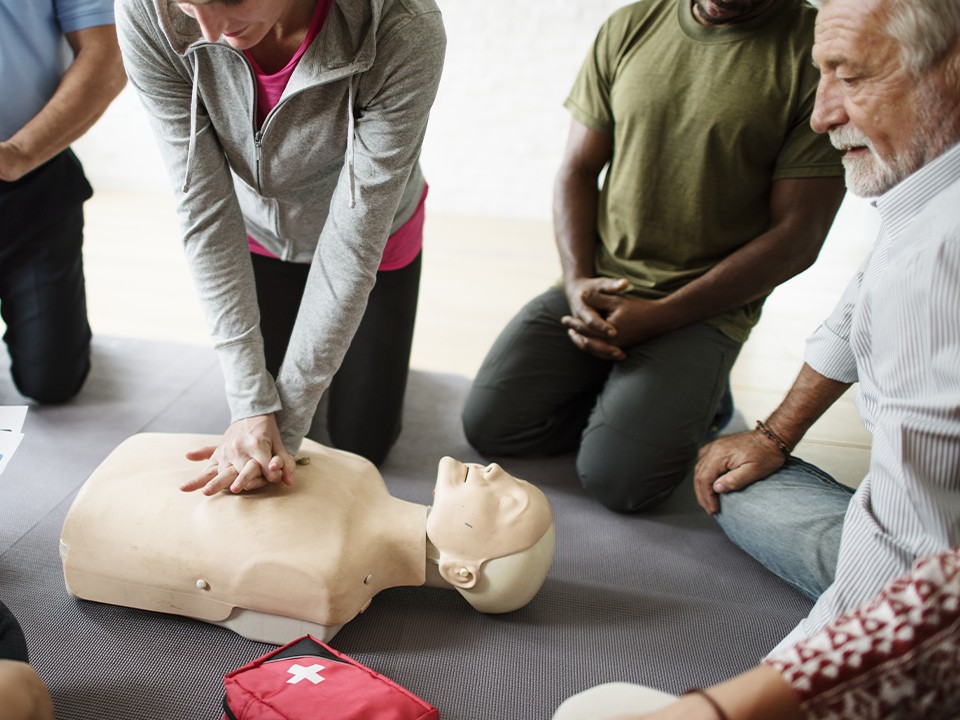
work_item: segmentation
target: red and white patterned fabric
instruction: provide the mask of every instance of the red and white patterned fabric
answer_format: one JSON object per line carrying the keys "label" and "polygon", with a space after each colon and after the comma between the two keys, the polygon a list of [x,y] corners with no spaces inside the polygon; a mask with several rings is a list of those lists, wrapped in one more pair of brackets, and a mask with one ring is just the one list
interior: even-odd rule
{"label": "red and white patterned fabric", "polygon": [[834,620],[826,628],[786,650],[771,655],[763,661],[777,669],[801,698],[801,707],[809,719],[868,720],[960,718],[960,546],[945,553],[920,560],[909,574],[887,585],[875,600]]}

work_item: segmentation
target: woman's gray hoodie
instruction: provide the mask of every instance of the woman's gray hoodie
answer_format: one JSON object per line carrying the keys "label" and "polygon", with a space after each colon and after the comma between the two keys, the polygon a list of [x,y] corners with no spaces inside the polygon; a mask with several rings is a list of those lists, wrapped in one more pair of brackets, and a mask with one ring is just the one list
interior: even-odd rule
{"label": "woman's gray hoodie", "polygon": [[[388,235],[412,217],[425,187],[418,160],[429,114],[439,83],[446,44],[442,20],[434,0],[334,0],[322,29],[299,62],[282,97],[258,132],[255,119],[256,93],[253,72],[244,55],[223,42],[205,42],[196,23],[169,0],[117,0],[117,27],[126,70],[146,109],[176,193],[185,252],[225,376],[231,420],[275,412],[286,449],[296,453],[322,395],[339,366],[362,317]],[[266,371],[252,268],[246,238],[248,233],[283,260],[312,263],[301,307],[277,382]]]}

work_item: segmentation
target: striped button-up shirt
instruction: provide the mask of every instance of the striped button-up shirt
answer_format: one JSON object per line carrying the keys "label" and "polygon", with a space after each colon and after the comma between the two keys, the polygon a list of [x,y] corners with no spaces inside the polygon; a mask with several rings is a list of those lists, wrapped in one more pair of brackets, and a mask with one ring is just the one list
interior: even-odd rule
{"label": "striped button-up shirt", "polygon": [[861,418],[873,439],[868,473],[852,498],[844,522],[835,581],[818,600],[808,617],[777,647],[781,649],[822,628],[834,618],[872,599],[887,582],[907,572],[917,559],[960,544],[960,144],[954,147],[876,200],[882,223],[874,248],[849,285],[836,309],[808,340],[805,359],[812,368],[828,378],[847,383],[858,382],[855,401]]}

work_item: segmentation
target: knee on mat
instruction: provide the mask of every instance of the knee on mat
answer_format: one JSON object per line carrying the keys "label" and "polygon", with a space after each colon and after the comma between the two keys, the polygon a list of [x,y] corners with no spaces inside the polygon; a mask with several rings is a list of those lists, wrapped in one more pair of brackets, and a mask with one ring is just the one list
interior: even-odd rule
{"label": "knee on mat", "polygon": [[680,482],[672,479],[644,473],[632,467],[617,466],[596,462],[585,461],[578,457],[577,468],[582,486],[591,496],[613,512],[632,513],[651,508],[666,499]]}
{"label": "knee on mat", "polygon": [[583,437],[576,465],[581,484],[588,493],[608,508],[617,512],[630,513],[648,509],[664,501],[685,478],[696,456],[696,449],[689,453],[675,448],[647,445],[628,439],[612,428],[600,426],[588,431]]}
{"label": "knee on mat", "polygon": [[61,404],[72,400],[81,390],[89,371],[89,360],[85,358],[84,362],[76,364],[73,368],[66,368],[61,365],[46,364],[31,368],[26,372],[21,372],[19,367],[12,369],[13,381],[19,393],[41,404]]}
{"label": "knee on mat", "polygon": [[464,433],[468,443],[482,454],[502,454],[506,439],[503,432],[503,426],[492,413],[488,412],[482,404],[468,400],[467,404],[461,414],[461,420]]}

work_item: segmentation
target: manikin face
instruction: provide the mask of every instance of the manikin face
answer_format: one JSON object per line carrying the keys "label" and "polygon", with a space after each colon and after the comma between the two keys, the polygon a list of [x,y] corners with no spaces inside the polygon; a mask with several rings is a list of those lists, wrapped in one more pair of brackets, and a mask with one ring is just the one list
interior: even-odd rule
{"label": "manikin face", "polygon": [[197,20],[204,38],[211,42],[217,42],[222,36],[229,45],[239,50],[247,50],[255,46],[272,30],[285,21],[298,6],[303,4],[301,0],[217,0],[203,1],[195,0],[191,2],[179,2],[178,7],[187,15]]}
{"label": "manikin face", "polygon": [[427,519],[427,534],[444,556],[481,561],[507,555],[527,549],[540,539],[553,522],[548,500],[538,488],[507,473],[497,464],[485,465],[465,464],[446,456],[440,462],[433,504]]}
{"label": "manikin face", "polygon": [[848,188],[856,194],[867,197],[883,194],[941,153],[952,144],[943,128],[945,121],[956,113],[946,107],[949,94],[944,91],[944,63],[938,63],[919,79],[904,67],[898,43],[884,32],[890,0],[828,0],[817,13],[813,59],[822,72],[810,125],[816,132],[828,132],[834,146],[845,152],[843,160]]}
{"label": "manikin face", "polygon": [[700,24],[711,25],[718,25],[743,21],[760,14],[777,0],[693,0],[694,16]]}

